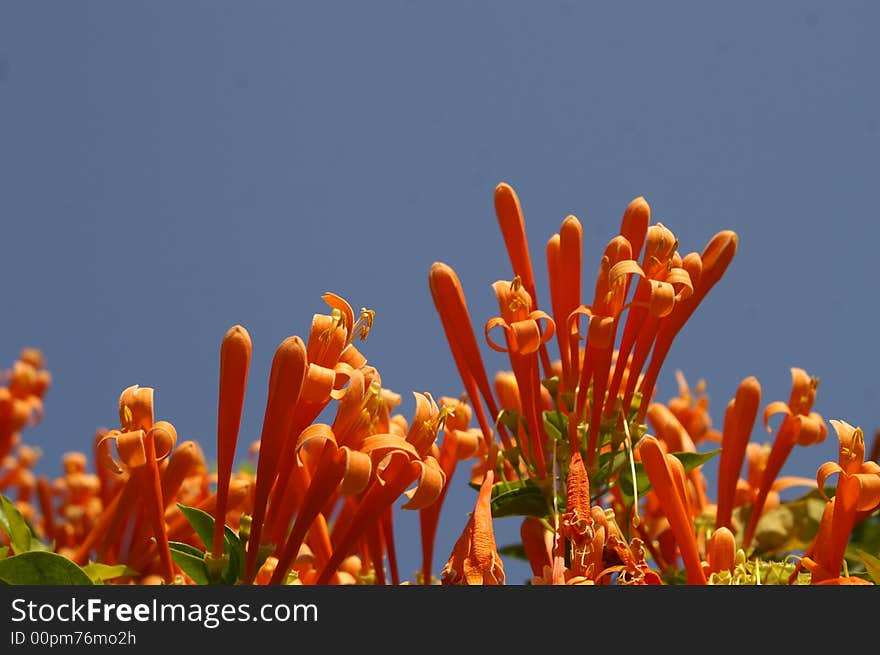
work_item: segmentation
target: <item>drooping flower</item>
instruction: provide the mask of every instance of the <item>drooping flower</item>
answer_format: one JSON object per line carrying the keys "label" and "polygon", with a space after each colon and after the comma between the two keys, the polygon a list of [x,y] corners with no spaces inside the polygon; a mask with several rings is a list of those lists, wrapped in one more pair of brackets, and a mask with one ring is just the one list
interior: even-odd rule
{"label": "drooping flower", "polygon": [[490,469],[483,480],[474,510],[464,530],[453,548],[451,555],[441,574],[441,580],[443,585],[504,585],[505,579],[502,560],[498,554],[495,542],[490,503],[494,474]]}

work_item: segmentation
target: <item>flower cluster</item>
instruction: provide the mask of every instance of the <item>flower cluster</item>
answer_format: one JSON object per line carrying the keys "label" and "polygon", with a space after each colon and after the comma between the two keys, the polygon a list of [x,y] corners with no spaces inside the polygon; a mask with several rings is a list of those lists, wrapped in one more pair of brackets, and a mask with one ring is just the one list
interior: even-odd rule
{"label": "flower cluster", "polygon": [[[464,392],[460,397],[416,393],[412,419],[395,412],[403,399],[389,389],[354,341],[367,339],[376,314],[364,308],[357,315],[347,301],[331,292],[322,296],[329,310],[314,314],[306,339],[291,335],[274,350],[259,439],[247,445],[248,463],[235,465],[254,345],[246,328],[236,324],[225,333],[219,348],[216,467],[209,467],[197,441],[180,441],[172,421],[157,420],[153,387],[128,386],[119,395],[119,427],[97,430],[89,457],[80,451],[63,454],[63,475],[53,481],[33,473],[40,451],[21,442],[20,431],[40,420],[50,379],[40,352],[29,348],[0,381],[0,582],[29,582],[18,558],[39,556],[42,568],[93,581],[136,584],[403,584],[395,545],[394,506],[419,512],[422,562],[414,581],[422,584],[495,585],[507,583],[502,554],[527,559],[536,585],[785,584],[869,584],[880,576],[878,443],[867,455],[863,431],[841,420],[830,421],[840,443],[839,460],[823,464],[814,477],[779,477],[791,450],[823,442],[829,432],[824,417],[813,410],[819,380],[793,367],[791,395],[763,407],[763,426],[774,435],[771,444],[751,440],[762,403],[759,380],[746,377],[726,407],[720,431],[714,428],[703,382],[693,391],[679,371],[679,395],[665,402],[654,399],[655,387],[674,340],[734,260],[739,238],[730,230],[718,232],[700,252],[682,252],[672,230],[651,220],[651,209],[643,197],[631,201],[601,257],[591,299],[583,295],[583,227],[569,215],[545,244],[550,306],[540,309],[521,204],[511,186],[501,183],[494,194],[497,219],[511,264],[511,276],[492,283],[499,310],[475,330],[459,278],[450,264],[434,263],[428,285]],[[468,461],[467,482],[477,491],[474,508],[443,567],[434,568],[439,515],[458,466]],[[495,540],[494,520],[518,515],[522,543],[500,549]],[[490,378],[479,340],[506,360]],[[702,466],[718,455],[717,485],[710,490]],[[780,491],[799,486],[808,489],[799,499],[783,500]]]}

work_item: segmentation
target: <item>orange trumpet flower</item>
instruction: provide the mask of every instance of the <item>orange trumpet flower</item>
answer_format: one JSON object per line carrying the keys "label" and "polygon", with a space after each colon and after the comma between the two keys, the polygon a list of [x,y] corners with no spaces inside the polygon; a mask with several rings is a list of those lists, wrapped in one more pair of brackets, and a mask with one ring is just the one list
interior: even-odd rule
{"label": "orange trumpet flower", "polygon": [[822,442],[827,434],[827,427],[821,415],[812,411],[819,379],[809,376],[802,368],[791,368],[792,387],[789,402],[775,401],[767,406],[764,411],[763,421],[769,432],[768,419],[775,414],[784,414],[783,420],[779,428],[763,472],[744,537],[743,545],[747,550],[753,537],[767,498],[780,471],[795,445],[809,446]]}
{"label": "orange trumpet flower", "polygon": [[494,480],[493,470],[488,470],[482,483],[474,510],[464,530],[454,546],[449,559],[441,574],[442,585],[503,585],[505,581],[503,564],[497,552],[492,524],[491,507],[491,491]]}
{"label": "orange trumpet flower", "polygon": [[307,361],[305,344],[299,336],[291,336],[284,340],[277,349],[272,363],[260,444],[256,482],[253,518],[250,537],[248,541],[244,580],[249,585],[256,575],[258,554],[267,502],[277,473],[279,457],[284,439],[288,436],[293,418],[293,411],[299,398],[305,377]]}
{"label": "orange trumpet flower", "polygon": [[643,378],[639,382],[631,374],[624,400],[626,405],[637,382],[639,391],[644,399],[639,409],[638,420],[643,421],[661,368],[676,336],[699,305],[724,274],[736,253],[739,237],[732,231],[726,230],[718,233],[712,238],[699,256],[689,255],[683,259],[682,266],[687,272],[693,284],[694,291],[688,298],[676,303],[672,311],[660,321],[649,363]]}
{"label": "orange trumpet flower", "polygon": [[736,490],[750,436],[757,416],[761,392],[760,384],[756,378],[748,377],[741,382],[737,390],[735,398],[728,404],[723,427],[721,452],[718,473],[718,485],[716,519],[715,527],[732,528],[732,514],[735,503]]}
{"label": "orange trumpet flower", "polygon": [[[164,517],[165,506],[158,463],[170,455],[176,443],[177,435],[174,426],[165,421],[154,422],[153,405],[154,389],[135,385],[124,390],[119,399],[119,410],[121,430],[112,430],[103,437],[98,445],[105,466],[117,474],[123,474],[123,464],[131,475],[121,493],[126,502],[120,502],[113,514],[114,524],[119,525],[128,518],[134,503],[141,502],[158,545],[160,559],[166,583],[171,583],[174,573],[174,567],[171,557]],[[114,459],[110,451],[102,446],[114,440],[122,466]]]}
{"label": "orange trumpet flower", "polygon": [[252,342],[249,334],[245,328],[236,324],[226,332],[222,341],[220,352],[220,370],[219,377],[217,439],[218,447],[217,484],[217,498],[214,531],[211,556],[216,560],[223,555],[223,534],[228,498],[230,480],[242,413],[252,350]]}
{"label": "orange trumpet flower", "polygon": [[817,473],[817,484],[824,497],[825,482],[833,475],[838,475],[836,494],[826,507],[809,562],[805,563],[812,573],[811,582],[815,584],[839,577],[846,547],[859,512],[871,512],[880,506],[880,465],[872,461],[865,461],[865,446],[862,430],[843,421],[831,420],[839,440],[839,462],[827,462],[820,467]]}
{"label": "orange trumpet flower", "polygon": [[686,494],[684,488],[684,480],[674,467],[676,462],[680,466],[680,461],[670,455],[666,455],[659,441],[648,434],[639,443],[639,452],[653,490],[657,495],[663,512],[668,520],[680,549],[687,574],[687,584],[705,584],[706,580],[699,553]]}
{"label": "orange trumpet flower", "polygon": [[[541,386],[537,355],[537,351],[553,336],[555,327],[553,320],[544,311],[532,310],[532,299],[522,286],[521,280],[517,277],[512,282],[498,281],[492,284],[500,306],[501,316],[489,320],[485,326],[485,337],[492,350],[508,353],[519,392],[520,405],[525,415],[526,430],[522,434],[523,438],[527,435],[527,441],[521,444],[523,452],[534,467],[539,479],[547,477],[545,447],[546,435],[539,414],[541,408],[535,404],[541,397],[540,390]],[[506,346],[500,346],[493,341],[489,333],[496,327],[504,328]],[[546,328],[541,329],[540,320],[545,321]]]}

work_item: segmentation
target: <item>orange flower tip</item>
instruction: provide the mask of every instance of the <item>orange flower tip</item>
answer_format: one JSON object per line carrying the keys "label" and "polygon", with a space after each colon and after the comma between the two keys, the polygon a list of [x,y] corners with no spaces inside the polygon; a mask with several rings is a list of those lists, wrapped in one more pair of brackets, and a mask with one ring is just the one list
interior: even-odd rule
{"label": "orange flower tip", "polygon": [[252,341],[248,331],[242,326],[237,324],[231,327],[226,333],[223,339],[223,343],[232,345],[250,352],[252,348]]}
{"label": "orange flower tip", "polygon": [[710,572],[717,573],[726,570],[733,570],[735,565],[736,551],[736,543],[734,535],[727,527],[720,527],[714,531],[710,539],[708,557],[708,561]]}
{"label": "orange flower tip", "polygon": [[759,382],[755,376],[749,376],[743,380],[740,384],[740,388],[754,393],[755,392],[760,393],[761,387]]}
{"label": "orange flower tip", "polygon": [[188,440],[183,442],[175,449],[173,458],[184,470],[191,471],[195,474],[199,471],[207,471],[204,455],[198,443],[192,440]]}
{"label": "orange flower tip", "polygon": [[514,202],[518,201],[516,193],[511,185],[505,182],[501,182],[495,187],[494,196],[496,207],[499,203],[506,202]]}
{"label": "orange flower tip", "polygon": [[625,211],[625,215],[631,222],[638,218],[640,222],[649,222],[650,218],[650,205],[642,195],[631,200]]}
{"label": "orange flower tip", "polygon": [[582,230],[582,226],[579,220],[573,215],[568,215],[563,221],[560,230],[560,234],[565,233],[572,232],[572,236],[580,237]]}
{"label": "orange flower tip", "polygon": [[718,233],[712,238],[704,251],[702,256],[704,269],[710,269],[720,265],[721,270],[725,269],[732,259],[736,252],[738,245],[738,235],[734,232],[730,230],[725,230]]}
{"label": "orange flower tip", "polygon": [[430,267],[429,278],[430,284],[432,291],[436,294],[438,291],[438,286],[444,283],[448,284],[452,283],[453,285],[457,284],[458,280],[456,273],[449,265],[443,262],[436,262]]}
{"label": "orange flower tip", "polygon": [[644,197],[640,196],[631,201],[626,208],[621,223],[621,234],[629,240],[631,236],[637,236],[643,238],[650,222],[650,206]]}
{"label": "orange flower tip", "polygon": [[276,353],[279,358],[297,360],[305,363],[306,359],[306,346],[301,337],[293,335],[284,339],[278,347]]}

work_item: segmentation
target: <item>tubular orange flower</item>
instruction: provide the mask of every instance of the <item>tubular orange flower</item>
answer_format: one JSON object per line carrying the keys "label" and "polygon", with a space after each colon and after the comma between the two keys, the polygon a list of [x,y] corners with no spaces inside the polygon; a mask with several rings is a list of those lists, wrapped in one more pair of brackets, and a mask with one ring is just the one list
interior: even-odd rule
{"label": "tubular orange flower", "polygon": [[[677,250],[678,242],[670,230],[658,223],[647,228],[645,235],[645,249],[641,267],[627,265],[640,278],[637,286],[624,329],[618,356],[618,361],[605,403],[605,416],[611,416],[614,412],[615,403],[627,361],[638,340],[642,341],[635,357],[634,370],[640,371],[647,354],[646,350],[655,339],[660,320],[671,312],[676,303],[687,298],[692,294],[694,284],[689,269],[693,270],[693,266],[683,267],[683,261]],[[625,399],[623,409],[628,412],[629,399]],[[633,256],[638,255],[638,250],[634,250]]]}
{"label": "tubular orange flower", "polygon": [[[301,475],[306,472],[295,464],[296,458],[293,451],[299,434],[318,417],[332,399],[339,400],[345,393],[344,386],[349,379],[352,371],[365,365],[366,359],[352,343],[355,335],[365,340],[373,324],[375,312],[362,308],[360,316],[356,321],[350,304],[336,294],[328,292],[321,297],[331,308],[330,314],[314,314],[307,344],[307,369],[300,396],[295,403],[289,434],[284,441],[280,454],[276,488],[272,494],[273,502],[268,511],[266,520],[272,539],[279,542],[283,539],[291,517],[284,512],[288,485],[293,485],[292,493],[302,495],[308,483]],[[326,527],[321,520],[314,530],[322,533],[322,540],[327,541]]]}
{"label": "tubular orange flower", "polygon": [[716,529],[710,538],[705,569],[707,575],[724,571],[732,571],[735,565],[736,549],[736,544],[734,535],[728,528],[723,526]]}
{"label": "tubular orange flower", "polygon": [[[672,311],[659,324],[650,361],[643,377],[639,384],[639,391],[645,401],[651,398],[659,373],[675,337],[714,285],[720,280],[736,253],[738,237],[734,232],[727,230],[718,233],[711,239],[700,256],[693,257],[689,254],[682,262],[682,266],[688,273],[695,289],[688,298],[676,303]],[[631,375],[624,401],[625,405],[632,396],[631,387],[634,388],[637,381]],[[642,422],[647,410],[648,402],[642,402],[637,419]]]}
{"label": "tubular orange flower", "polygon": [[280,554],[271,580],[271,584],[278,584],[283,581],[295,557],[298,553],[308,530],[330,496],[338,490],[344,495],[359,494],[369,482],[372,468],[370,458],[365,454],[337,444],[336,438],[330,426],[323,424],[315,424],[303,431],[297,443],[296,454],[299,459],[303,449],[316,446],[321,446],[319,459],[294,524],[283,548],[279,550]]}
{"label": "tubular orange flower", "polygon": [[[363,439],[359,450],[371,459],[373,474],[365,490],[354,505],[349,504],[350,512],[345,521],[338,519],[334,530],[332,554],[322,568],[315,582],[320,585],[329,582],[344,559],[350,555],[350,550],[359,539],[366,538],[372,558],[381,556],[383,531],[386,543],[391,541],[390,526],[383,518],[389,506],[404,492],[408,499],[402,508],[419,510],[437,501],[445,482],[444,474],[436,458],[429,454],[433,449],[433,443],[447,413],[439,409],[429,394],[416,394],[417,408],[413,423],[405,437],[390,433],[372,434]],[[377,560],[374,564],[380,580],[385,581],[378,569],[382,562]],[[406,490],[414,482],[414,488]]]}
{"label": "tubular orange flower", "polygon": [[549,529],[541,519],[529,516],[524,518],[520,528],[520,535],[523,547],[534,576],[542,576],[547,567],[552,568],[554,558],[553,554],[554,532]]}
{"label": "tubular orange flower", "polygon": [[812,571],[812,584],[839,577],[847,543],[855,523],[857,512],[870,512],[880,506],[880,466],[875,462],[864,460],[865,448],[862,430],[843,421],[831,420],[839,440],[839,462],[827,462],[820,467],[817,473],[817,484],[824,497],[825,484],[830,476],[838,474],[836,495],[829,501],[828,510],[824,513],[820,530],[821,539],[817,538],[812,555],[816,565]]}
{"label": "tubular orange flower", "polygon": [[235,325],[228,330],[221,343],[218,403],[217,441],[218,445],[217,486],[217,499],[212,551],[212,556],[216,559],[223,555],[223,534],[228,498],[229,485],[240,425],[252,352],[252,343],[249,333],[243,326]]}
{"label": "tubular orange flower", "polygon": [[[535,310],[537,310],[537,298],[531,261],[525,230],[524,218],[519,199],[511,186],[505,183],[501,183],[496,186],[494,200],[496,214],[515,276],[520,278],[526,293],[533,301]],[[543,340],[539,348],[541,361],[546,373],[550,371],[550,363],[545,344],[547,340]]]}
{"label": "tubular orange flower", "polygon": [[0,382],[4,378],[8,379],[8,385],[0,385],[0,462],[20,442],[20,431],[28,425],[34,425],[41,420],[43,409],[43,398],[51,382],[51,375],[45,368],[45,361],[41,352],[32,348],[24,348],[11,369],[0,376]]}
{"label": "tubular orange flower", "polygon": [[361,536],[414,481],[418,481],[417,488],[408,493],[411,499],[403,507],[407,509],[419,509],[436,500],[443,483],[442,472],[432,456],[423,461],[419,460],[414,451],[410,452],[398,443],[392,444],[392,435],[380,435],[375,443],[369,444],[376,474],[358,504],[350,521],[346,522],[338,541],[334,543],[334,549],[331,557],[316,580],[316,584],[325,584],[330,581],[336,570],[349,553],[350,549]]}
{"label": "tubular orange flower", "polygon": [[574,410],[575,421],[569,421],[569,438],[573,443],[577,425],[584,417],[589,388],[592,388],[589,423],[586,451],[588,469],[593,467],[597,453],[598,436],[619,319],[623,310],[630,279],[639,269],[638,265],[632,258],[632,250],[629,241],[624,236],[617,236],[610,241],[605,250],[597,278],[594,301],[590,307],[582,306],[575,309],[570,320],[577,320],[578,314],[586,314],[589,318],[587,343]]}
{"label": "tubular orange flower", "polygon": [[674,457],[665,455],[659,441],[654,437],[646,435],[639,444],[640,455],[653,489],[669,522],[679,546],[687,574],[687,584],[705,584],[706,580],[702,566],[691,519],[686,503],[686,497],[681,486],[683,482],[678,475],[673,475],[671,461],[679,462]]}
{"label": "tubular orange flower", "polygon": [[819,443],[824,440],[827,434],[827,427],[821,415],[811,411],[815,398],[818,379],[810,376],[801,368],[791,368],[792,388],[789,402],[775,401],[765,407],[763,421],[769,432],[768,419],[779,412],[785,415],[779,428],[761,478],[756,497],[745,533],[743,544],[746,549],[750,545],[767,498],[777,477],[790,453],[796,444],[807,446]]}
{"label": "tubular orange flower", "polygon": [[[668,407],[660,403],[650,403],[647,417],[656,434],[665,444],[669,452],[696,452],[696,448],[689,434]],[[695,515],[701,514],[709,504],[706,495],[706,482],[699,466],[684,474],[691,484],[687,487],[693,490],[694,510]]]}
{"label": "tubular orange flower", "polygon": [[488,470],[482,483],[474,511],[461,535],[455,545],[448,561],[442,572],[442,585],[503,585],[505,581],[503,564],[497,552],[492,524],[491,507],[491,492],[494,479],[493,470]]}
{"label": "tubular orange flower", "polygon": [[712,420],[709,413],[708,406],[709,399],[705,392],[705,381],[700,380],[694,392],[692,392],[682,372],[676,370],[676,377],[679,387],[679,395],[671,399],[667,405],[672,412],[685,427],[695,444],[698,444],[705,440],[714,441],[721,441],[722,435],[716,431],[712,429]]}
{"label": "tubular orange flower", "polygon": [[[435,262],[430,269],[429,279],[432,296],[457,368],[465,388],[468,399],[476,415],[479,427],[482,430],[488,453],[492,454],[493,432],[485,412],[481,395],[493,419],[498,416],[498,408],[494,399],[473,329],[464,294],[457,276],[452,268],[442,262]],[[498,431],[505,448],[509,448],[512,444],[503,426],[499,424]],[[490,461],[490,467],[494,468],[494,461]]]}
{"label": "tubular orange flower", "polygon": [[566,511],[561,518],[560,533],[568,542],[570,547],[571,571],[573,575],[594,579],[602,569],[602,562],[605,534],[604,530],[594,531],[594,521],[590,504],[590,491],[588,475],[579,451],[575,451],[571,456],[566,484]]}
{"label": "tubular orange flower", "polygon": [[[544,311],[531,311],[532,299],[522,286],[521,280],[517,277],[512,282],[498,281],[492,285],[499,302],[501,316],[489,320],[485,327],[485,336],[490,347],[496,351],[508,353],[519,392],[520,405],[525,414],[526,430],[522,434],[528,440],[521,444],[523,451],[535,467],[539,480],[547,476],[545,446],[546,436],[536,403],[540,396],[541,386],[536,352],[553,336],[555,327],[552,320]],[[491,338],[490,333],[494,327],[502,327],[505,333],[506,347],[497,345]],[[542,330],[539,323],[543,319],[546,323],[546,328]]]}
{"label": "tubular orange flower", "polygon": [[266,507],[270,491],[274,483],[278,466],[278,459],[285,437],[289,434],[293,411],[299,398],[305,377],[307,361],[305,344],[299,336],[290,336],[280,344],[273,359],[260,443],[254,503],[253,521],[247,547],[244,580],[248,585],[253,581],[257,568],[257,559]]}
{"label": "tubular orange flower", "polygon": [[[575,216],[569,215],[563,222],[558,233],[549,240],[547,246],[547,259],[550,285],[551,305],[555,324],[563,328],[568,324],[567,318],[580,304],[581,293],[582,231],[581,224]],[[579,345],[580,337],[576,323],[572,323],[568,330],[561,329],[556,332],[561,361],[563,391],[575,391],[580,362]]]}
{"label": "tubular orange flower", "polygon": [[441,397],[440,406],[449,410],[445,418],[443,441],[437,457],[440,468],[444,473],[445,482],[438,498],[435,502],[420,510],[420,531],[422,543],[422,583],[426,585],[431,584],[434,545],[437,527],[442,506],[456,468],[459,461],[473,457],[479,449],[481,435],[478,430],[470,430],[471,410],[464,400],[445,397]]}
{"label": "tubular orange flower", "polygon": [[735,502],[736,489],[750,436],[757,416],[761,392],[760,384],[756,378],[748,377],[741,382],[734,398],[728,405],[723,426],[722,447],[718,472],[718,486],[716,519],[715,526],[728,528],[732,527],[732,514]]}
{"label": "tubular orange flower", "polygon": [[101,449],[102,444],[115,441],[119,458],[131,475],[123,490],[121,498],[126,500],[117,506],[113,521],[118,525],[127,518],[123,513],[129,511],[136,498],[141,501],[159,548],[159,554],[166,583],[172,582],[174,571],[164,519],[164,504],[158,462],[168,457],[176,444],[177,436],[174,426],[165,421],[154,422],[152,388],[134,385],[124,390],[119,399],[119,412],[122,429],[109,431],[99,443],[99,451],[104,455],[103,464],[119,475],[124,470],[106,448]]}

